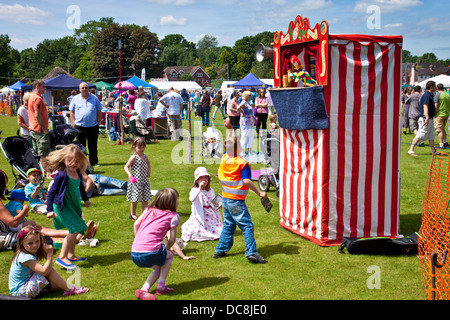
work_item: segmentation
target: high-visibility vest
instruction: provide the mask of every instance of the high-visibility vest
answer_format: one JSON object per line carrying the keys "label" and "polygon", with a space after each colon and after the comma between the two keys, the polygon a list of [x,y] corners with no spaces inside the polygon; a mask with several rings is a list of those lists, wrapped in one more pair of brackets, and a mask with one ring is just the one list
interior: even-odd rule
{"label": "high-visibility vest", "polygon": [[218,177],[222,185],[222,196],[225,198],[237,200],[245,200],[248,193],[249,188],[243,181],[241,176],[241,172],[248,163],[244,159],[240,157],[230,157],[226,154],[224,154],[221,161],[218,172]]}

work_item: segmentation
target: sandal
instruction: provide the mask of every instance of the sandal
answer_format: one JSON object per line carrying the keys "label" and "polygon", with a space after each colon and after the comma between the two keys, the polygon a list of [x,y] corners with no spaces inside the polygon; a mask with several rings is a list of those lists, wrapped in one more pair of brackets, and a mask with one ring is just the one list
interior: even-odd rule
{"label": "sandal", "polygon": [[408,151],[408,153],[409,155],[417,157],[418,155],[413,151]]}
{"label": "sandal", "polygon": [[63,294],[64,296],[77,295],[86,293],[90,290],[87,288],[82,287],[76,288],[77,287],[73,287],[68,291],[64,291]]}
{"label": "sandal", "polygon": [[175,290],[173,288],[169,288],[165,286],[163,287],[158,288],[157,286],[156,293],[154,294],[158,295],[162,295],[170,293],[171,293]]}
{"label": "sandal", "polygon": [[74,259],[66,258],[71,262],[80,262],[85,261],[88,259],[83,257],[82,257],[78,257]]}

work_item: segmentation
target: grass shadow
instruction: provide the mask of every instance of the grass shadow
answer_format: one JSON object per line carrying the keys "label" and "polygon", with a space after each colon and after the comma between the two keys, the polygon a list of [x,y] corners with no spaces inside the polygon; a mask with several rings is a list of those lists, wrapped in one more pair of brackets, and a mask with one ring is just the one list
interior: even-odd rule
{"label": "grass shadow", "polygon": [[231,279],[228,277],[207,277],[194,280],[182,282],[172,286],[176,290],[170,295],[177,294],[186,294],[191,293],[194,291],[220,285],[229,281]]}
{"label": "grass shadow", "polygon": [[108,255],[98,255],[90,256],[86,261],[81,264],[80,263],[80,267],[85,268],[92,268],[96,266],[109,266],[120,262],[126,260],[131,260],[130,256],[131,252],[121,252],[116,254]]}
{"label": "grass shadow", "polygon": [[271,257],[271,256],[280,254],[287,255],[294,255],[299,254],[299,246],[293,245],[293,241],[292,243],[286,242],[281,243],[272,245],[268,245],[258,248],[258,252],[260,252],[263,257]]}

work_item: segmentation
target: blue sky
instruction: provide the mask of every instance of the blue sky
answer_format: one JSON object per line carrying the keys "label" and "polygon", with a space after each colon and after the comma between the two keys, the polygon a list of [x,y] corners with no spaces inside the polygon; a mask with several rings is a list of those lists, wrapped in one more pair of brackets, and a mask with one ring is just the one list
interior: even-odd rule
{"label": "blue sky", "polygon": [[309,18],[312,26],[324,20],[329,21],[331,34],[403,35],[404,39],[404,48],[415,55],[421,55],[426,52],[433,52],[441,59],[450,59],[450,2],[430,0],[254,0],[221,0],[217,1],[189,0],[120,0],[99,1],[75,0],[68,1],[54,0],[12,1],[0,0],[0,34],[8,34],[11,39],[11,46],[19,50],[34,47],[44,39],[55,39],[73,34],[78,21],[82,24],[92,20],[98,20],[102,17],[114,17],[117,22],[146,26],[161,39],[168,34],[181,34],[187,39],[195,43],[205,35],[211,35],[217,38],[219,45],[233,46],[236,40],[265,31],[287,31],[289,22],[299,15]]}

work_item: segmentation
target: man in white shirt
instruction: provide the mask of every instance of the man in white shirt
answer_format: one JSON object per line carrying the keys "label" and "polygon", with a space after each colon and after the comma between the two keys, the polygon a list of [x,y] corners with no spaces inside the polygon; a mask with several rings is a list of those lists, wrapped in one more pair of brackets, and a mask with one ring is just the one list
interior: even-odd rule
{"label": "man in white shirt", "polygon": [[173,87],[171,87],[168,93],[163,96],[160,100],[161,101],[168,106],[167,112],[168,118],[168,123],[169,129],[171,133],[171,141],[183,140],[182,129],[181,112],[183,108],[183,100],[180,94],[177,93]]}

